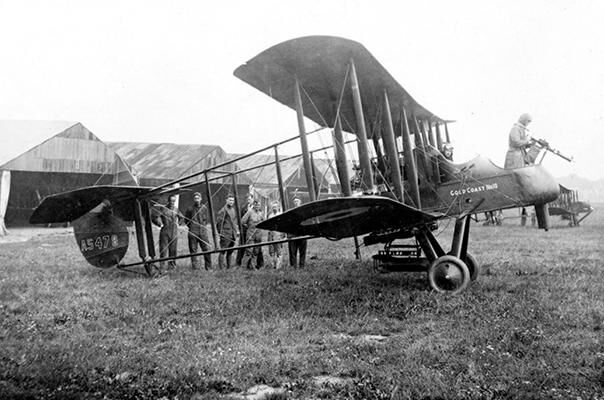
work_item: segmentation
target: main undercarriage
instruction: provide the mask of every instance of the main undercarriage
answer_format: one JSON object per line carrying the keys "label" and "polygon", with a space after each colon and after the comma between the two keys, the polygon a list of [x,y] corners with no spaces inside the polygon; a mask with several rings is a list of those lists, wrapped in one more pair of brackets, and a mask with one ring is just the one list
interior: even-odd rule
{"label": "main undercarriage", "polygon": [[[436,227],[434,223],[390,233],[380,234],[372,234],[365,238],[364,244],[385,243],[384,248],[372,257],[376,270],[383,272],[399,271],[410,272],[427,272],[428,281],[431,287],[438,292],[453,294],[463,291],[472,281],[476,280],[479,272],[479,265],[474,256],[467,251],[469,238],[471,218],[467,214],[456,219],[450,251],[446,252],[433,233]],[[404,244],[399,241],[407,239]]]}

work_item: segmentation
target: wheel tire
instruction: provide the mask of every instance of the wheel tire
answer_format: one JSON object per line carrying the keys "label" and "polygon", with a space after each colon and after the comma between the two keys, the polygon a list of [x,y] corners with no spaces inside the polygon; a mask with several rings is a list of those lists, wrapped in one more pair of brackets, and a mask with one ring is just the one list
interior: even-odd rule
{"label": "wheel tire", "polygon": [[470,273],[466,264],[460,258],[450,255],[446,255],[438,258],[431,263],[428,269],[428,280],[431,287],[436,291],[440,293],[444,293],[453,295],[459,293],[465,289],[470,282]]}
{"label": "wheel tire", "polygon": [[476,280],[480,272],[480,265],[476,259],[471,253],[467,252],[466,256],[463,260],[468,268],[470,275],[470,279],[472,282]]}

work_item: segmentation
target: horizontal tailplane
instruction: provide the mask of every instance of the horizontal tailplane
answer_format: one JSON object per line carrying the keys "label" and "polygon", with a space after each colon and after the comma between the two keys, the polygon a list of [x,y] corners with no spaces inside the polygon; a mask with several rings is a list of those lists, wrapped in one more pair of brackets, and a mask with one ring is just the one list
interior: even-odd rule
{"label": "horizontal tailplane", "polygon": [[30,224],[43,224],[71,222],[81,217],[102,203],[109,205],[113,208],[113,212],[125,221],[132,221],[134,217],[133,210],[133,200],[151,190],[149,187],[127,186],[108,186],[100,186],[88,187],[45,197],[34,211],[29,220]]}

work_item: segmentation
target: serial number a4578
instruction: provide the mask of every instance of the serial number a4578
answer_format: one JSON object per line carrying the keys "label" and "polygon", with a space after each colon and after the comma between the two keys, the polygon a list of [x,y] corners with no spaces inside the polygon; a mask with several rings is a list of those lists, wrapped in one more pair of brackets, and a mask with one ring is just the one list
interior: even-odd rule
{"label": "serial number a4578", "polygon": [[101,250],[105,249],[118,247],[119,243],[118,241],[118,237],[115,233],[111,235],[105,235],[97,236],[81,240],[80,247],[82,252],[87,252],[97,250]]}

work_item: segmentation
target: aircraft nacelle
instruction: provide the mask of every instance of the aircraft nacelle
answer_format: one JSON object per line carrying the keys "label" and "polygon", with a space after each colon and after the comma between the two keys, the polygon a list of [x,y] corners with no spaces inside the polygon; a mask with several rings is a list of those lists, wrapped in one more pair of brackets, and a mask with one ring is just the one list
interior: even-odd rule
{"label": "aircraft nacelle", "polygon": [[442,172],[440,177],[441,183],[433,185],[420,185],[420,191],[423,209],[429,211],[446,213],[450,215],[458,215],[464,212],[478,213],[503,209],[545,204],[556,199],[559,194],[559,186],[551,174],[542,165],[535,165],[514,169],[504,169],[493,164],[489,159],[480,156],[464,164],[454,164],[444,160],[439,161]]}

